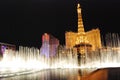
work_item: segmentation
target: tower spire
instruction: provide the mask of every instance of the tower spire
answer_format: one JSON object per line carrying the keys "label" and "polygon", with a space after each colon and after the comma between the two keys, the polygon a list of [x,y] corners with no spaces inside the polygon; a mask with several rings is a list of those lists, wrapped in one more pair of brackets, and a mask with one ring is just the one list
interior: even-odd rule
{"label": "tower spire", "polygon": [[79,3],[77,4],[77,8],[78,20],[78,34],[84,33],[84,28],[82,19],[81,8]]}
{"label": "tower spire", "polygon": [[85,43],[87,39],[85,33],[82,19],[81,8],[79,3],[77,4],[77,8],[78,20],[78,33],[77,37],[76,44]]}

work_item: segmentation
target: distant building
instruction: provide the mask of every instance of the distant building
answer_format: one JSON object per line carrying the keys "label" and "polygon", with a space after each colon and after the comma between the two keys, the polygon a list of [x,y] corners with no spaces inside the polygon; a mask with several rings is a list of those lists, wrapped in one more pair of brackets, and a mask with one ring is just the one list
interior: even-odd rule
{"label": "distant building", "polygon": [[16,50],[16,46],[11,44],[5,43],[1,43],[0,41],[0,53],[3,54],[4,54],[5,50],[11,49],[12,50]]}
{"label": "distant building", "polygon": [[49,58],[50,57],[54,57],[57,53],[57,48],[59,44],[59,40],[53,36],[47,33],[44,33],[42,36],[42,46],[40,50],[40,54],[44,56]]}
{"label": "distant building", "polygon": [[16,46],[11,44],[5,43],[1,43],[0,41],[0,55],[2,58],[6,50],[10,49],[15,51],[16,50]]}
{"label": "distant building", "polygon": [[89,42],[92,46],[92,50],[97,50],[95,49],[101,48],[101,36],[100,38],[101,34],[100,36],[100,31],[97,27],[97,29],[93,29],[89,31],[86,32],[87,40],[88,38]]}
{"label": "distant building", "polygon": [[65,33],[65,36],[66,48],[70,48],[77,47],[77,49],[78,49],[80,53],[84,54],[86,51],[84,50],[92,51],[97,50],[95,49],[101,48],[101,42],[100,31],[97,27],[97,29],[93,29],[87,32],[84,31],[84,28],[82,19],[81,8],[79,3],[77,6],[78,20],[78,32],[74,32],[70,31]]}

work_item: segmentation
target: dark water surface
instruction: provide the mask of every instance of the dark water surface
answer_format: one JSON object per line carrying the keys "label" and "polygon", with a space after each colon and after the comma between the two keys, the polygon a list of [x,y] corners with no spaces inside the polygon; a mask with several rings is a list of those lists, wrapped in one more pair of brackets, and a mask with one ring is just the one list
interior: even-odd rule
{"label": "dark water surface", "polygon": [[0,78],[0,80],[120,80],[120,68],[106,68],[102,69],[96,69],[98,70],[92,69],[54,69],[42,70],[38,72],[30,74],[26,74],[17,76],[8,77],[4,78]]}

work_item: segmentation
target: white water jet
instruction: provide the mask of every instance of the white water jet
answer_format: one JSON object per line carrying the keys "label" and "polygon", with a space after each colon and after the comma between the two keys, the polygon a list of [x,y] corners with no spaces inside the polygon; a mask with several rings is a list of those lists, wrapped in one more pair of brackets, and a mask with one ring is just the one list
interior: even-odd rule
{"label": "white water jet", "polygon": [[4,77],[8,76],[17,75],[29,73],[37,71],[44,69],[59,68],[76,68],[78,66],[77,63],[77,55],[67,54],[57,56],[59,55],[56,55],[56,56],[52,58],[48,58],[44,56],[41,56],[40,53],[39,49],[32,47],[33,48],[25,47],[20,46],[18,51],[14,51],[10,49],[11,50],[6,50],[3,56],[3,58],[0,63],[0,77]]}
{"label": "white water jet", "polygon": [[120,67],[120,51],[119,40],[120,42],[118,35],[112,34],[114,35],[109,35],[110,38],[106,38],[109,40],[107,41],[106,42],[106,47],[104,47],[93,52],[89,53],[85,53],[85,57],[81,58],[79,62],[77,54],[73,54],[71,51],[68,53],[63,53],[65,54],[59,53],[61,54],[54,56],[56,57],[48,58],[44,57],[46,56],[41,56],[40,54],[40,50],[36,48],[32,47],[33,48],[25,47],[20,46],[18,51],[8,50],[6,50],[4,56],[3,54],[3,58],[0,62],[0,77],[4,77],[16,75],[31,73],[41,70],[45,69],[58,68],[94,68],[98,69],[98,68],[115,67]]}
{"label": "white water jet", "polygon": [[120,67],[120,38],[118,34],[114,33],[110,34],[110,33],[106,35],[105,38],[105,42],[106,42],[105,46],[102,47],[102,48],[95,51],[91,53],[86,53],[85,63],[84,67],[89,68],[100,68],[115,67]]}

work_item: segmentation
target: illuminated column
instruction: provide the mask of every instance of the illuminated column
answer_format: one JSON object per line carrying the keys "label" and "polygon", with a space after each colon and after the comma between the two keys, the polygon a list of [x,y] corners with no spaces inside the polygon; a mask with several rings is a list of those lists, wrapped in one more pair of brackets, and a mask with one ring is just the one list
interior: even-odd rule
{"label": "illuminated column", "polygon": [[85,33],[84,30],[83,24],[81,11],[80,4],[78,4],[77,7],[78,19],[78,33]]}

